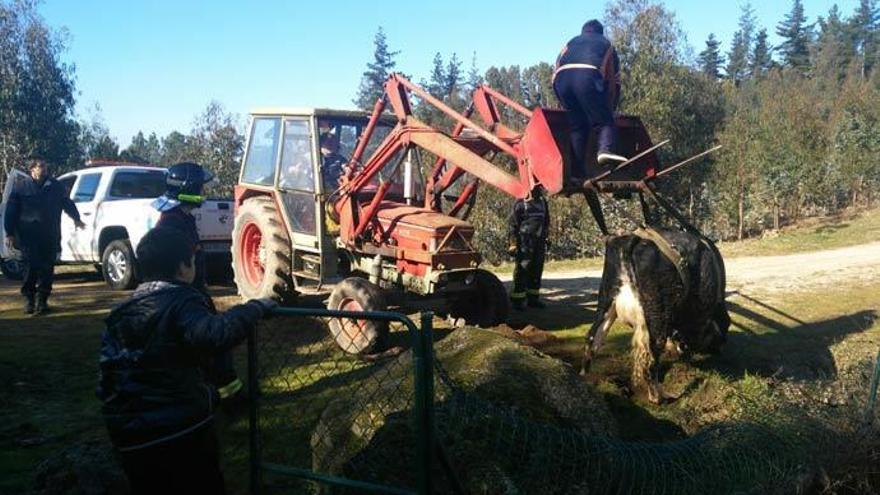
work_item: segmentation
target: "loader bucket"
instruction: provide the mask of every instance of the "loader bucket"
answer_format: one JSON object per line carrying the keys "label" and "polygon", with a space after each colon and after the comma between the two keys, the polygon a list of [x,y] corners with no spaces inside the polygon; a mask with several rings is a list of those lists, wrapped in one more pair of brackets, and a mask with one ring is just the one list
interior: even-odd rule
{"label": "loader bucket", "polygon": [[556,110],[536,107],[522,137],[522,149],[525,157],[528,161],[536,178],[551,195],[561,191],[568,173],[568,165],[571,161],[571,152],[568,121],[564,110]]}

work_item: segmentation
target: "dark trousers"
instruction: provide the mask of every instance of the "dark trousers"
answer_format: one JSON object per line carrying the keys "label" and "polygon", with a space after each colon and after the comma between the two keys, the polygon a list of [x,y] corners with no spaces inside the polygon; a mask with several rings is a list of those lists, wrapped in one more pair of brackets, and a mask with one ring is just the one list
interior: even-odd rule
{"label": "dark trousers", "polygon": [[219,448],[214,426],[211,424],[177,438],[149,447],[120,453],[123,467],[130,484],[132,495],[213,494],[225,494],[224,482],[219,463]]}
{"label": "dark trousers", "polygon": [[571,171],[571,177],[585,178],[587,173],[586,154],[593,128],[598,128],[598,152],[614,152],[616,143],[616,131],[614,127],[613,110],[608,98],[606,83],[598,71],[590,69],[570,69],[559,72],[554,81],[554,89],[558,99],[566,111],[570,127],[572,153],[575,162]]}
{"label": "dark trousers", "polygon": [[42,298],[47,298],[51,292],[54,278],[54,270],[57,254],[57,242],[36,240],[29,242],[23,242],[21,247],[24,271],[21,292],[26,298],[33,298],[37,295]]}
{"label": "dark trousers", "polygon": [[545,259],[546,240],[540,237],[528,236],[521,236],[518,240],[513,278],[514,288],[511,295],[511,299],[538,299]]}

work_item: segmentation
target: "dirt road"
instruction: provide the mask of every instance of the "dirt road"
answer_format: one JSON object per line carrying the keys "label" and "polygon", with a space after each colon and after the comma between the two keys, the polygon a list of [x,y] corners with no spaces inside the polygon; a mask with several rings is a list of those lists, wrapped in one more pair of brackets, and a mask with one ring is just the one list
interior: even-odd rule
{"label": "dirt road", "polygon": [[[738,291],[767,294],[835,287],[844,284],[851,286],[880,279],[880,241],[868,244],[831,250],[776,256],[744,257],[725,259],[728,277],[728,291]],[[544,280],[551,298],[580,289],[597,290],[602,269],[591,270],[555,272],[545,273]],[[510,282],[510,275],[501,278],[506,282]]]}

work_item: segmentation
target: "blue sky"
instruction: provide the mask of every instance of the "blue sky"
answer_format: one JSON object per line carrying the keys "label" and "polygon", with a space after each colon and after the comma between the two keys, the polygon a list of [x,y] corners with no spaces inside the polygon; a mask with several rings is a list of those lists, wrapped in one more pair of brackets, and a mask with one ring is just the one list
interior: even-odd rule
{"label": "blue sky", "polygon": [[[385,29],[391,49],[399,50],[398,67],[418,80],[428,75],[434,54],[439,51],[445,58],[456,52],[468,67],[474,52],[481,72],[492,65],[529,65],[542,61],[552,62],[561,45],[578,31],[586,19],[603,16],[605,1],[576,2],[557,0],[367,2],[346,0],[307,2],[265,0],[257,2],[164,0],[145,1],[77,0],[45,0],[39,9],[50,25],[65,28],[69,35],[65,60],[76,65],[79,113],[87,116],[97,102],[111,132],[125,147],[138,129],[163,135],[173,130],[188,131],[194,118],[213,98],[244,119],[249,109],[262,106],[306,106],[350,108],[361,75],[373,51],[372,39],[379,25]],[[696,53],[701,50],[710,32],[722,40],[725,52],[737,23],[741,0],[666,0],[664,4],[674,12]],[[760,26],[767,28],[775,42],[774,28],[790,8],[791,0],[752,1]],[[850,15],[859,0],[803,0],[810,23],[837,3],[845,15]]]}

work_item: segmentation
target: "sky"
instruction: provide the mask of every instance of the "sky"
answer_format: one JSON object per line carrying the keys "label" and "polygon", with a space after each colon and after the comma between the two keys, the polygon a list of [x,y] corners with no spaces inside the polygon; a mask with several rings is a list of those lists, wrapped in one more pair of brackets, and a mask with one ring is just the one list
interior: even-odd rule
{"label": "sky", "polygon": [[[447,59],[454,53],[464,62],[465,73],[474,57],[481,73],[491,66],[530,65],[543,61],[552,62],[563,43],[579,32],[584,21],[603,16],[605,0],[478,1],[458,0],[401,2],[338,0],[334,1],[128,0],[45,0],[38,9],[50,26],[66,29],[67,47],[63,60],[76,66],[77,114],[88,119],[99,104],[101,117],[123,148],[139,130],[163,136],[174,130],[188,132],[195,117],[214,99],[244,120],[250,109],[268,106],[350,108],[366,63],[372,59],[374,33],[382,25],[392,50],[398,50],[397,67],[417,80],[428,77],[435,52]],[[742,0],[665,0],[664,5],[674,12],[695,53],[701,51],[710,32],[715,34],[726,53],[739,16]],[[759,27],[767,28],[771,43],[779,42],[774,29],[791,7],[791,0],[752,1]],[[835,2],[848,17],[859,0],[803,0],[809,23],[827,12]]]}

